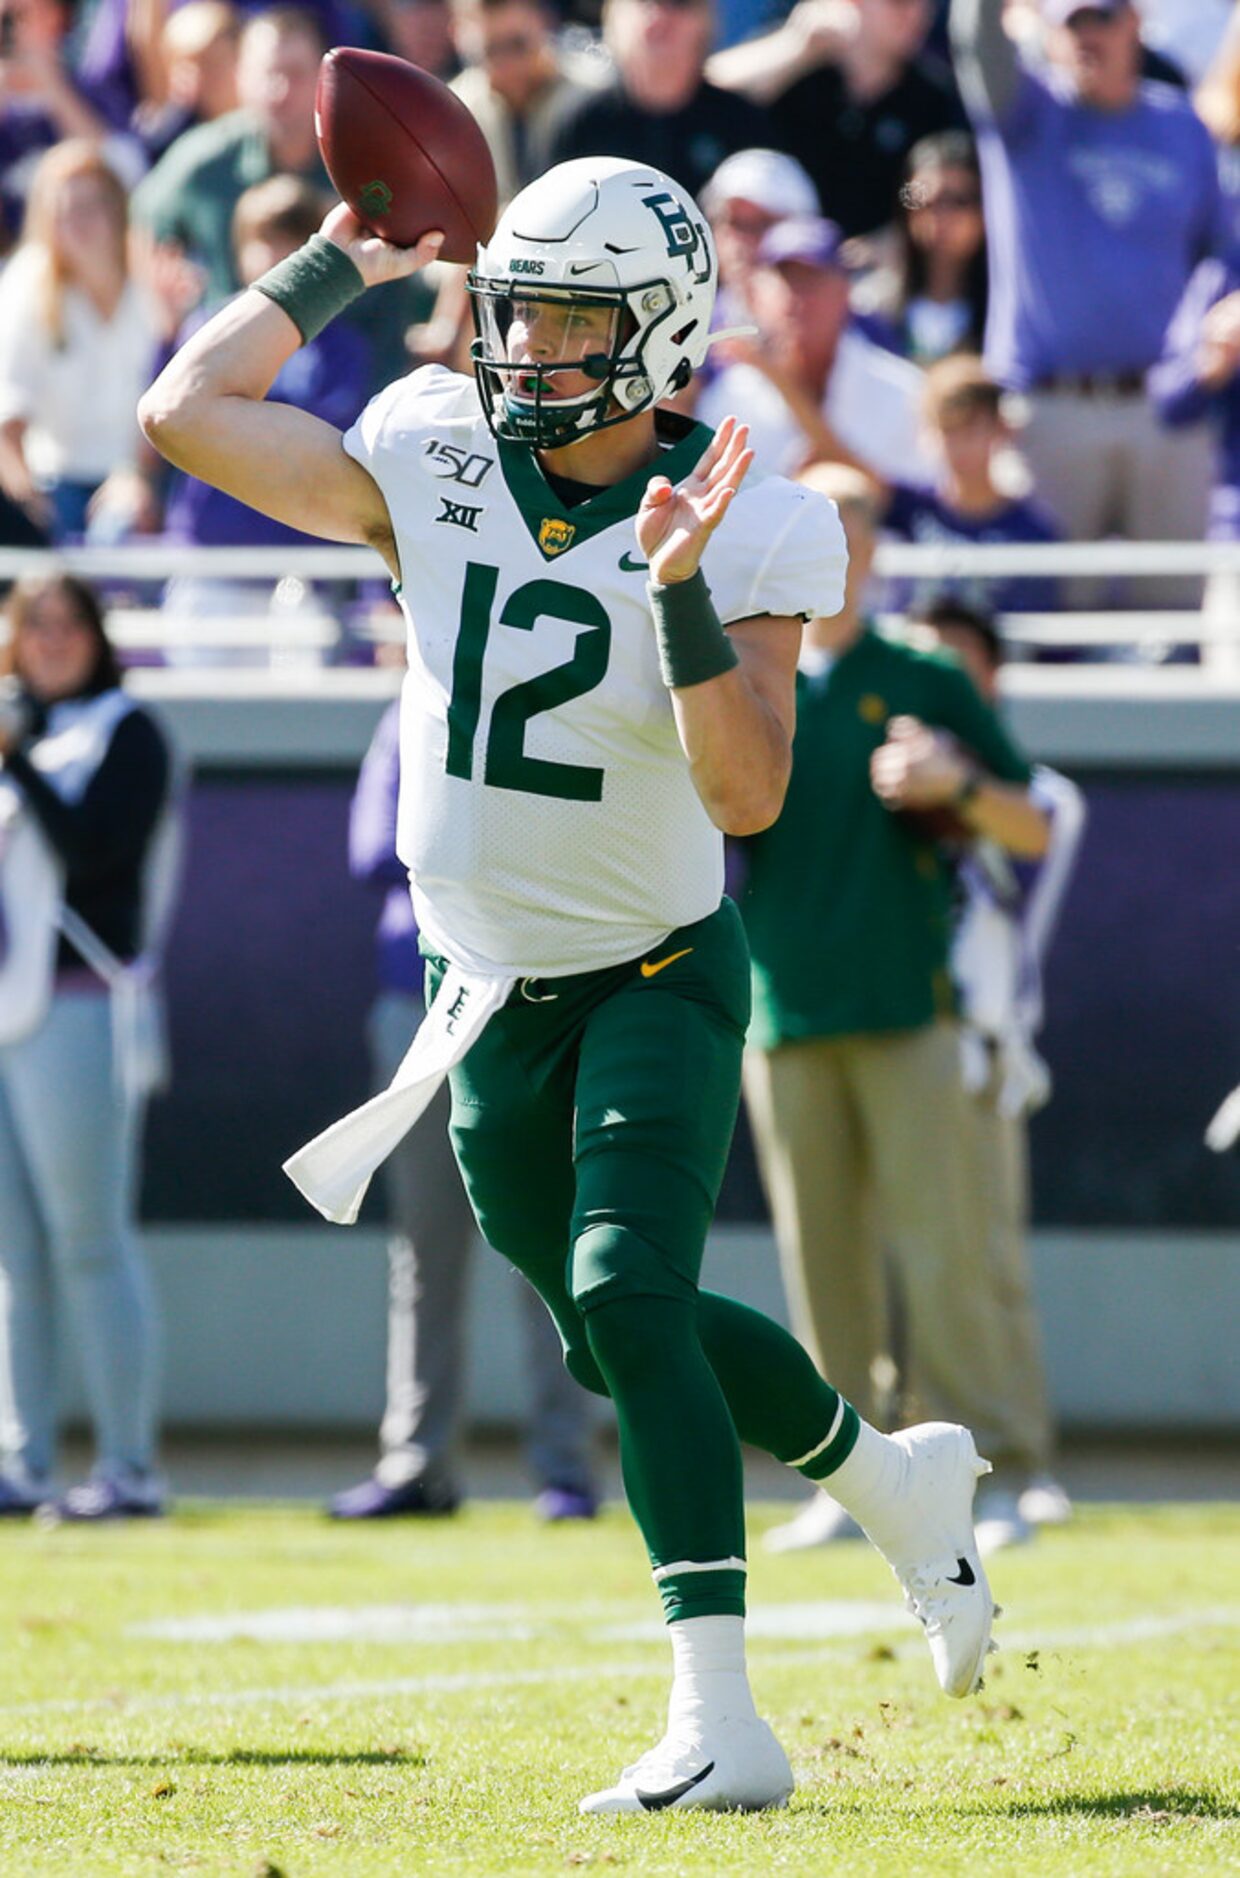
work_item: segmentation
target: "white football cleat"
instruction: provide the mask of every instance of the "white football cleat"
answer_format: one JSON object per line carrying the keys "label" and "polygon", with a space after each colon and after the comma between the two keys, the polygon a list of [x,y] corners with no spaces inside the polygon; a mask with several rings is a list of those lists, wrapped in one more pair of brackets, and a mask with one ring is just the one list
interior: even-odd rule
{"label": "white football cleat", "polygon": [[990,1463],[979,1458],[969,1430],[951,1423],[926,1423],[890,1436],[908,1456],[904,1479],[891,1505],[883,1509],[881,1535],[866,1531],[891,1566],[904,1590],[907,1607],[924,1626],[938,1680],[945,1693],[959,1699],[980,1688],[995,1610],[974,1534],[972,1511],[976,1481],[991,1471]]}
{"label": "white football cleat", "polygon": [[665,1810],[763,1810],[786,1806],[795,1784],[788,1758],[769,1726],[757,1718],[740,1721],[725,1718],[671,1733],[630,1767],[624,1769],[615,1787],[587,1796],[578,1805],[582,1814],[635,1814]]}

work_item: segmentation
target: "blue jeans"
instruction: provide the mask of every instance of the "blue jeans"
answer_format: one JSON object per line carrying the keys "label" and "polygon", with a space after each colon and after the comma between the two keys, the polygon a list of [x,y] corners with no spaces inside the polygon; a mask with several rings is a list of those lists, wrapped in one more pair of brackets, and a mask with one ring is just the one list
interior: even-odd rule
{"label": "blue jeans", "polygon": [[147,1269],[132,1221],[141,1113],[122,1096],[114,1075],[110,1001],[102,992],[86,986],[58,991],[46,1021],[32,1037],[0,1049],[0,1469],[41,1486],[53,1469],[56,1426],[55,1345],[57,1291],[63,1294],[77,1339],[96,1440],[99,1474],[149,1469],[154,1459],[157,1370],[157,1328]]}

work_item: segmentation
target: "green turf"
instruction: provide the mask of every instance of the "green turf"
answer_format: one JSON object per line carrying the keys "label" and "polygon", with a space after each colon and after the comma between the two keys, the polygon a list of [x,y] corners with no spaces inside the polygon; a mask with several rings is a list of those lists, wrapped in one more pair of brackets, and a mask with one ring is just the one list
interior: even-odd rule
{"label": "green turf", "polygon": [[[0,1873],[5,1878],[149,1874],[366,1878],[616,1869],[629,1874],[930,1874],[1147,1875],[1240,1871],[1240,1507],[1097,1511],[993,1563],[1005,1647],[980,1697],[958,1704],[940,1697],[916,1626],[823,1638],[811,1606],[850,1599],[899,1607],[893,1580],[862,1544],[787,1559],[754,1552],[751,1608],[768,1619],[784,1606],[788,1635],[755,1637],[750,1654],[758,1700],[790,1750],[799,1790],[788,1812],[755,1817],[665,1814],[635,1819],[580,1819],[575,1801],[657,1738],[666,1691],[666,1647],[635,1533],[618,1510],[591,1527],[540,1530],[525,1507],[475,1506],[453,1522],[334,1529],[308,1509],[201,1507],[160,1526],[103,1531],[0,1529]],[[155,1641],[132,1634],[140,1622],[274,1609],[436,1606],[419,1636],[399,1641]],[[755,1533],[776,1514],[756,1511]]]}

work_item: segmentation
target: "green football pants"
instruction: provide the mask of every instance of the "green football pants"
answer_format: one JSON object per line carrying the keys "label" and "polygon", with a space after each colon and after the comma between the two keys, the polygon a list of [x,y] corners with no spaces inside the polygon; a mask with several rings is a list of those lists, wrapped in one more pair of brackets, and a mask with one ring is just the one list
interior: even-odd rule
{"label": "green football pants", "polygon": [[[669,1617],[744,1610],[743,1486],[738,1435],[793,1463],[821,1446],[839,1402],[799,1345],[778,1326],[733,1301],[698,1292],[698,1275],[738,1108],[741,1057],[749,1007],[749,960],[738,913],[726,899],[715,914],[674,932],[646,958],[602,971],[520,984],[452,1075],[452,1139],[482,1235],[532,1281],[556,1320],[570,1373],[585,1387],[611,1396],[616,1408],[626,1493],[645,1538]],[[825,1459],[837,1466],[853,1443],[856,1423],[850,1412],[829,1452],[814,1454],[814,1474]],[[431,961],[432,996],[443,968]]]}

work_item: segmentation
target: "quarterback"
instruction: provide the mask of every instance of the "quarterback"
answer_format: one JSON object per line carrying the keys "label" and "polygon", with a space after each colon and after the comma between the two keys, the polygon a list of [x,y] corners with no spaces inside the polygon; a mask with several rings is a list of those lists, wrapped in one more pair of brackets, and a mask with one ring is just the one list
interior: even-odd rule
{"label": "quarterback", "polygon": [[829,1486],[890,1562],[926,1632],[940,1686],[959,1697],[979,1685],[994,1612],[971,1527],[975,1478],[986,1469],[965,1429],[936,1423],[888,1437],[863,1424],[783,1329],[740,1304],[699,1290],[699,1268],[736,1115],[749,997],[748,959],[737,913],[723,894],[722,834],[759,831],[778,815],[788,779],[801,622],[839,609],[846,556],[838,517],[823,497],[752,470],[744,429],[729,418],[715,434],[659,408],[704,358],[717,277],[710,233],[695,203],[666,175],[619,159],[582,159],[553,169],[515,198],[472,272],[476,378],[423,367],[380,393],[346,434],[264,395],[290,354],[368,285],[410,273],[434,257],[436,236],[403,251],[368,235],[346,207],[333,209],[319,235],[202,327],[143,399],[144,431],[173,462],[273,516],[332,540],[371,544],[390,568],[408,623],[399,840],[428,957],[430,1015],[451,1076],[453,1142],[483,1236],[536,1286],[558,1325],[570,1373],[616,1405],[625,1485],[671,1629],[673,1683],[664,1738],[581,1809],[594,1813],[781,1806],[794,1787],[787,1756],[753,1705],[744,1658],[745,1548],[740,1438]]}

